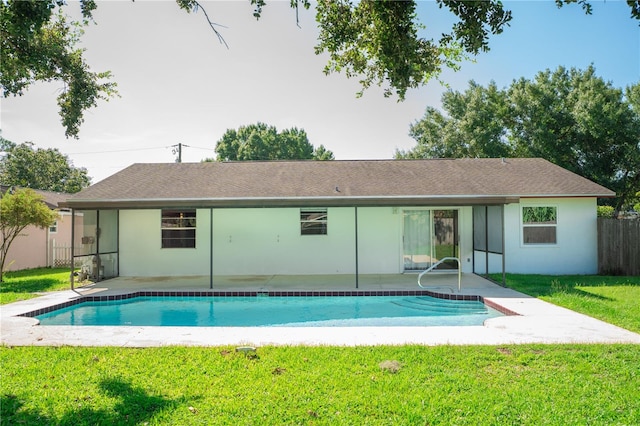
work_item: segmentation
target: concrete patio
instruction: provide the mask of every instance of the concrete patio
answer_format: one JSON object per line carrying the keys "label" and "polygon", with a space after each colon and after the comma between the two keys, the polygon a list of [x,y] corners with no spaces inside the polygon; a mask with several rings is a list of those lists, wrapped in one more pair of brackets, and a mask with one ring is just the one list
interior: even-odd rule
{"label": "concrete patio", "polygon": [[[194,291],[285,291],[374,291],[397,290],[421,290],[417,283],[418,274],[382,274],[359,275],[356,287],[356,278],[354,274],[342,275],[264,275],[242,276],[214,276],[211,283],[209,276],[147,277],[120,277],[76,288],[81,295],[105,295],[120,294],[138,291],[165,291],[169,290]],[[458,277],[456,273],[436,272],[422,278],[422,284],[430,290],[445,293],[458,293]],[[477,294],[476,289],[500,289],[494,283],[474,274],[464,274],[460,294]]]}
{"label": "concrete patio", "polygon": [[[67,291],[51,293],[38,298],[1,306],[0,340],[3,345],[12,346],[36,345],[41,346],[108,346],[141,347],[177,345],[193,346],[244,345],[260,346],[267,345],[395,345],[410,344],[433,345],[493,345],[535,343],[640,343],[640,335],[592,318],[545,302],[502,287],[477,275],[463,273],[460,293],[456,274],[430,274],[423,284],[436,292],[480,295],[490,303],[497,304],[519,315],[488,319],[483,326],[403,327],[324,327],[302,328],[276,327],[180,327],[96,326],[40,326],[36,319],[17,316],[22,314],[87,295],[113,295],[139,291],[196,290],[209,290],[211,283],[208,276],[192,277],[117,278]],[[289,291],[306,290],[329,291],[417,290],[417,274],[395,275],[360,275],[355,289],[355,275],[335,276],[239,276],[213,277],[213,291]]]}

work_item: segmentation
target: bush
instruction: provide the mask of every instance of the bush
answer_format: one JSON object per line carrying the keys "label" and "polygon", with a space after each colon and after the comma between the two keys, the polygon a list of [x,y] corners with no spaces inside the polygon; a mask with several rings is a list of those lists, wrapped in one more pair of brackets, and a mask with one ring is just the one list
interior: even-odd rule
{"label": "bush", "polygon": [[614,207],[610,206],[597,206],[597,216],[600,217],[609,218],[613,218],[614,216]]}

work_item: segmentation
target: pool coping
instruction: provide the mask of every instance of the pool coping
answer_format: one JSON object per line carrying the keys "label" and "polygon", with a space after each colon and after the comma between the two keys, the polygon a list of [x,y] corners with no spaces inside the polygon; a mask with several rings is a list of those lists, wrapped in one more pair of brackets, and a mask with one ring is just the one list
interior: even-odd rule
{"label": "pool coping", "polygon": [[143,290],[113,295],[83,295],[77,298],[60,303],[37,309],[17,315],[18,316],[31,318],[87,302],[106,302],[132,299],[138,297],[259,297],[263,296],[270,297],[346,297],[353,296],[362,297],[407,296],[428,296],[443,300],[470,301],[482,302],[487,306],[505,315],[510,316],[519,314],[490,300],[485,300],[482,296],[464,294],[447,294],[426,290],[388,290],[366,291],[177,291],[158,291]]}
{"label": "pool coping", "polygon": [[[391,295],[392,291],[404,294],[427,294],[449,299],[477,297],[493,308],[498,307],[514,314],[489,319],[481,326],[464,326],[318,327],[169,327],[147,326],[41,326],[36,318],[21,316],[27,313],[66,303],[74,304],[87,298],[105,298],[109,301],[141,294],[188,294],[218,294],[222,292],[209,290],[155,290],[119,291],[115,294],[91,294],[68,290],[48,293],[39,297],[0,306],[0,344],[4,346],[80,346],[91,347],[102,346],[135,347],[190,346],[237,346],[296,345],[315,346],[319,345],[342,346],[403,345],[497,345],[543,343],[593,343],[606,344],[625,343],[640,344],[640,335],[604,322],[488,282],[481,288],[468,288],[458,295],[428,290],[375,290],[317,291],[316,294],[361,295],[374,294]],[[280,291],[271,289],[268,295],[285,294],[294,296],[309,293],[301,290]],[[235,295],[246,293],[241,291],[224,291],[221,293]],[[259,295],[263,290],[248,291]]]}

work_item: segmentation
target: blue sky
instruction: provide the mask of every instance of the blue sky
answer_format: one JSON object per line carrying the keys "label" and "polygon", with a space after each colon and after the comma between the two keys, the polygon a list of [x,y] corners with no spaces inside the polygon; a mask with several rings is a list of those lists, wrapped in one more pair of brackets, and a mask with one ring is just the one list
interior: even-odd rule
{"label": "blue sky", "polygon": [[[213,156],[215,144],[227,129],[262,121],[282,129],[296,126],[306,130],[313,145],[323,145],[334,152],[337,159],[368,159],[391,158],[396,149],[410,149],[415,143],[408,135],[409,124],[420,118],[427,106],[439,107],[443,88],[437,81],[409,92],[404,102],[384,98],[380,89],[372,88],[357,100],[358,82],[339,74],[326,76],[321,72],[327,58],[313,53],[317,32],[313,11],[300,11],[300,29],[287,1],[267,2],[261,21],[254,21],[250,1],[202,2],[212,19],[228,27],[220,29],[229,45],[229,50],[219,44],[200,13],[190,15],[180,10],[173,1],[139,1],[100,2],[94,17],[97,23],[88,28],[83,39],[87,60],[95,71],[112,70],[121,96],[88,111],[79,140],[65,139],[54,100],[61,87],[58,83],[36,84],[23,97],[2,99],[2,136],[15,142],[31,141],[41,148],[57,148],[79,167],[87,167],[94,183],[135,162],[172,162],[175,158],[169,146],[179,143],[188,145],[183,152],[183,161],[196,161]],[[587,16],[577,4],[558,9],[553,1],[504,1],[513,12],[514,19],[504,33],[490,38],[491,51],[477,56],[474,62],[464,63],[460,72],[445,72],[442,77],[452,90],[464,91],[471,79],[484,85],[493,80],[502,88],[520,77],[531,78],[539,71],[565,66],[583,69],[593,63],[599,76],[621,89],[640,80],[640,26],[631,18],[625,1],[593,1],[593,15]],[[451,16],[432,2],[420,2],[418,12],[429,33],[440,34],[451,22]]]}

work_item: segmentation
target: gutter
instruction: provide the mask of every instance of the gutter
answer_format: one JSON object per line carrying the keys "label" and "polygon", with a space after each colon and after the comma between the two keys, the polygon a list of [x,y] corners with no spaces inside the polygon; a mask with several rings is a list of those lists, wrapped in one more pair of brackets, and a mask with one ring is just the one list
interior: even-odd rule
{"label": "gutter", "polygon": [[132,209],[182,207],[203,208],[257,208],[280,207],[344,207],[417,206],[447,206],[470,205],[500,205],[520,202],[520,196],[490,196],[462,195],[460,196],[431,196],[423,197],[401,196],[379,197],[380,196],[362,197],[300,197],[266,198],[253,197],[245,198],[186,198],[172,199],[168,198],[152,199],[87,199],[68,200],[60,206],[77,209],[95,209],[99,208],[110,209]]}

